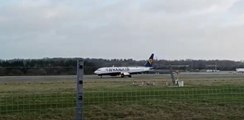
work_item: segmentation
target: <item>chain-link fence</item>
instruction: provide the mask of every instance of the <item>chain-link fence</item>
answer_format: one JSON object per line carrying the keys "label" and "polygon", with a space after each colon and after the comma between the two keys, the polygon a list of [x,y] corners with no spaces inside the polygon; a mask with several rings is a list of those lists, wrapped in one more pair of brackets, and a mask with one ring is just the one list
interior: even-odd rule
{"label": "chain-link fence", "polygon": [[[244,75],[228,72],[222,72],[218,73],[180,73],[179,78],[180,81],[184,81],[184,87],[179,87],[172,85],[170,74],[141,74],[132,76],[132,78],[124,78],[105,76],[102,78],[92,75],[85,75],[83,84],[84,90],[84,118],[87,120],[113,120],[117,119],[126,120],[167,120],[202,119],[227,119],[244,119]],[[31,120],[35,119],[44,120],[51,120],[55,119],[60,120],[70,120],[75,118],[76,100],[76,75],[51,75],[47,76],[0,76],[0,119],[7,120]]]}
{"label": "chain-link fence", "polygon": [[[33,74],[30,76],[0,76],[0,119],[3,120],[44,120],[48,119],[53,120],[53,119],[62,120],[74,119],[75,107],[76,88],[75,84],[76,76],[74,75],[44,75],[38,76]],[[44,68],[53,71],[60,71],[56,68]],[[35,71],[41,70],[39,68],[31,68]],[[16,71],[21,68],[11,69]],[[64,68],[67,69],[69,68]]]}
{"label": "chain-link fence", "polygon": [[226,72],[222,73],[181,73],[178,81],[184,81],[184,87],[172,86],[170,75],[136,75],[131,78],[104,77],[102,78],[91,76],[86,78],[85,87],[85,118],[93,120],[95,119],[100,120],[100,119],[107,120],[121,119],[126,120],[170,120],[201,119],[221,119],[219,120],[228,119],[244,119],[244,115],[242,114],[244,111],[244,75]]}

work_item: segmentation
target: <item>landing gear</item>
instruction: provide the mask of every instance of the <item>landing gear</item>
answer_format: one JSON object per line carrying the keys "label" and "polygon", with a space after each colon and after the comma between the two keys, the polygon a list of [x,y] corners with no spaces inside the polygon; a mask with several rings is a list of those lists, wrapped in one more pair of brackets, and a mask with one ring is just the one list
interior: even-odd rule
{"label": "landing gear", "polygon": [[121,78],[124,78],[125,75],[123,74],[121,74]]}

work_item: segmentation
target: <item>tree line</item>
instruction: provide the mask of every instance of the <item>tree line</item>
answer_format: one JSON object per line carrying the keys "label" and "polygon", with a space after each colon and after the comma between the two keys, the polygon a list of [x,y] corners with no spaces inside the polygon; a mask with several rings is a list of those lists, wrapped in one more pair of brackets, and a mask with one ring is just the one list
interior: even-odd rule
{"label": "tree line", "polygon": [[[146,61],[144,60],[137,61],[132,59],[108,59],[80,58],[45,58],[41,59],[20,59],[4,60],[0,60],[0,76],[29,75],[75,75],[76,73],[76,68],[77,60],[80,59],[84,61],[84,70],[85,74],[93,74],[94,71],[100,67],[123,66],[142,66],[144,65]],[[236,69],[237,68],[244,67],[244,63],[240,61],[222,60],[193,60],[187,59],[189,60],[155,60],[154,63],[154,68],[157,69],[168,69],[171,67],[174,69],[185,71],[199,71],[209,69],[217,69],[223,71],[231,71]]]}

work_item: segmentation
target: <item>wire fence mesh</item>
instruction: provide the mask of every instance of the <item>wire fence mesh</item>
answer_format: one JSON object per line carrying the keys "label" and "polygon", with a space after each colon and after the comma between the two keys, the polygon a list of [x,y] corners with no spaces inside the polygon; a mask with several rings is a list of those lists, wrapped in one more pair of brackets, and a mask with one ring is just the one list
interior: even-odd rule
{"label": "wire fence mesh", "polygon": [[179,120],[186,119],[244,119],[244,115],[242,114],[244,111],[244,91],[243,87],[244,79],[244,75],[231,73],[203,74],[195,73],[193,74],[181,74],[180,80],[184,80],[185,86],[183,87],[172,86],[170,75],[138,75],[131,78],[118,78],[114,77],[94,78],[93,76],[86,81],[85,85],[85,117],[88,119],[119,119],[132,120],[136,119],[140,120],[157,119],[159,120],[166,119],[170,120],[175,119]]}
{"label": "wire fence mesh", "polygon": [[[244,75],[228,72],[218,73],[181,73],[179,79],[185,82],[183,87],[172,86],[170,74],[145,74],[135,75],[131,78],[107,77],[100,78],[100,77],[92,75],[86,75],[84,78],[84,118],[87,120],[113,120],[117,119],[126,120],[165,120],[204,119],[219,119],[223,120],[234,119],[244,119]],[[75,118],[76,96],[76,75],[51,75],[47,76],[0,76],[0,119],[7,120],[31,120],[35,119],[44,120],[51,120],[55,119],[62,120],[70,120]]]}
{"label": "wire fence mesh", "polygon": [[57,119],[61,120],[74,119],[76,90],[75,92],[75,75],[63,75],[63,76],[60,75],[56,76],[1,76],[0,79],[0,120],[30,120],[37,119],[41,120],[48,119]]}

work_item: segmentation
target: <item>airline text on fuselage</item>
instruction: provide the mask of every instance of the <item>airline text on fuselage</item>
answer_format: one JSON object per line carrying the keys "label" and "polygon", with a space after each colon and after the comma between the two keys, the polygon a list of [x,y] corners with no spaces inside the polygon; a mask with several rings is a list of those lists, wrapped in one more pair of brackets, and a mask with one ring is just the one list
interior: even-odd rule
{"label": "airline text on fuselage", "polygon": [[129,71],[129,68],[128,67],[118,68],[120,67],[116,68],[117,67],[113,68],[108,68],[105,70],[110,72],[119,71]]}

